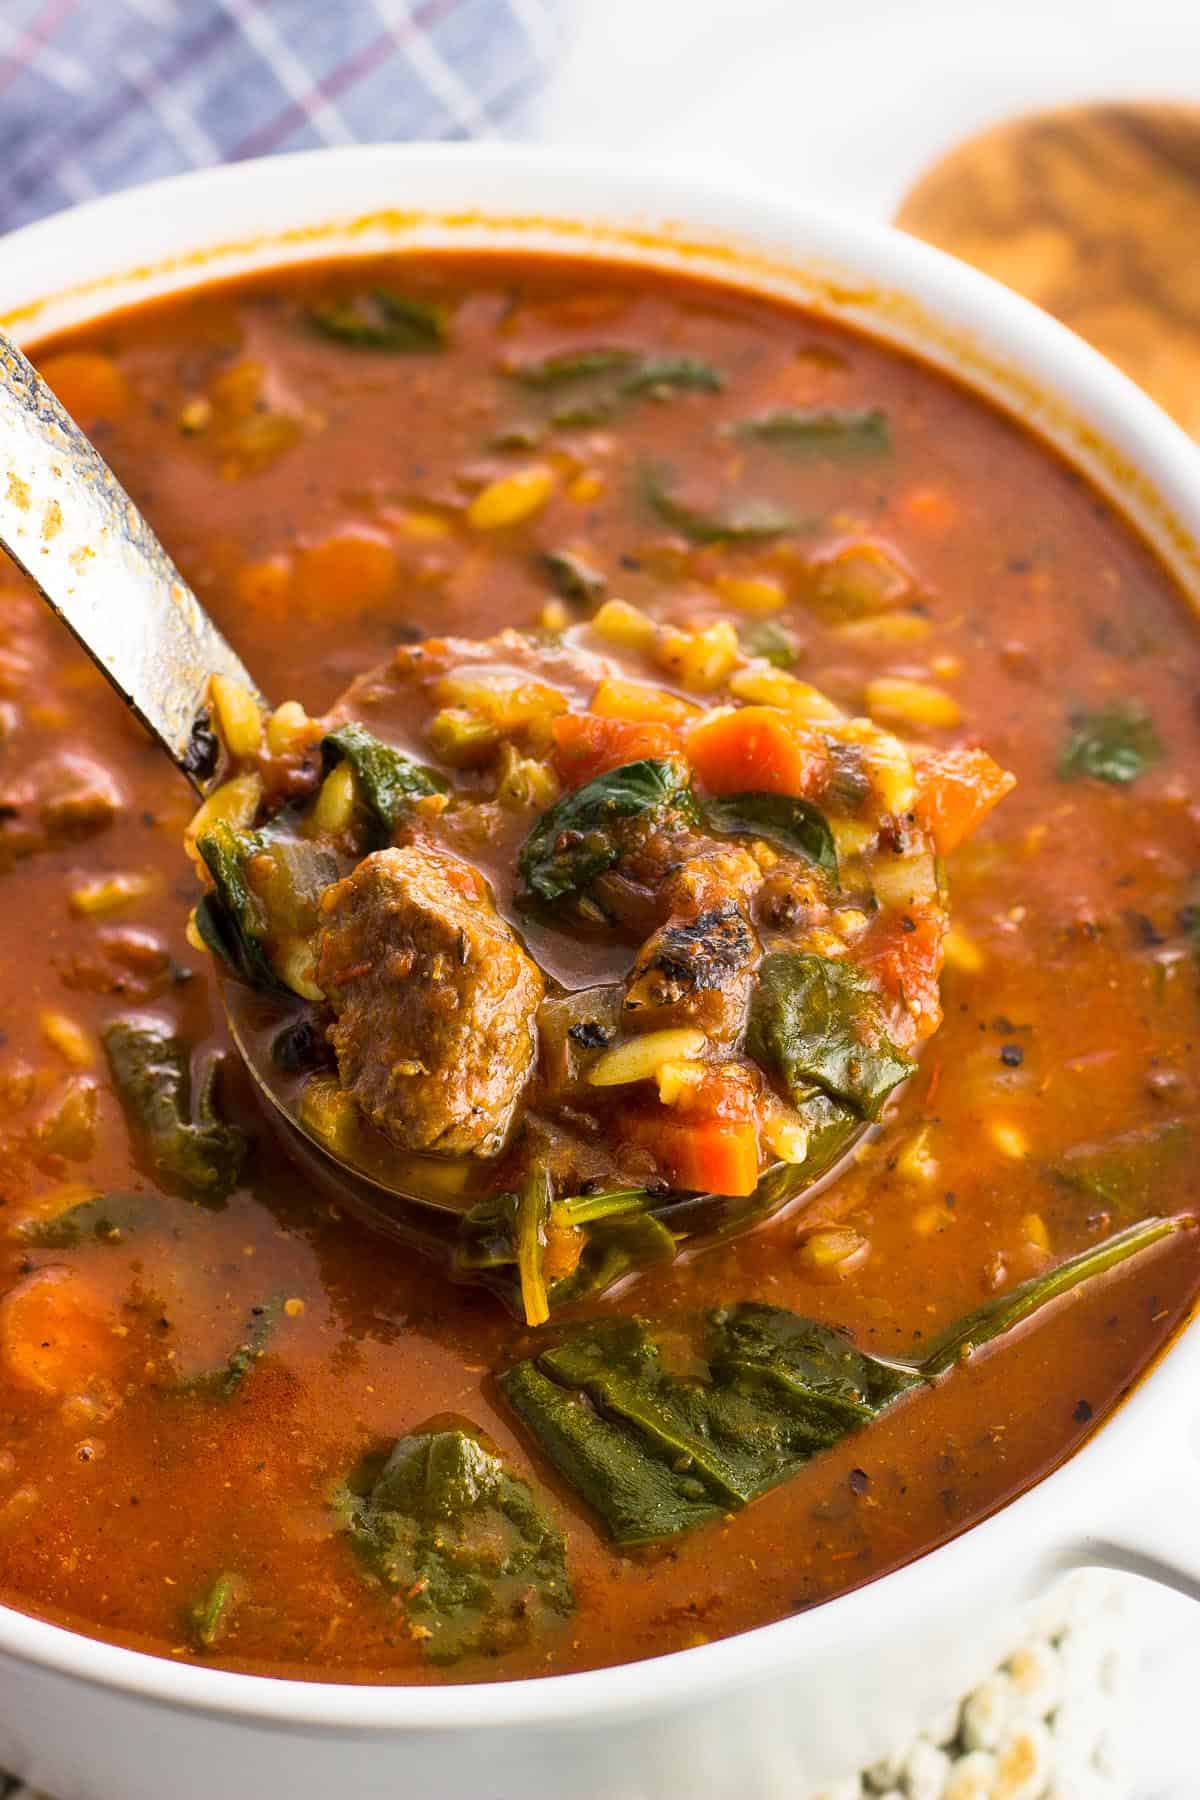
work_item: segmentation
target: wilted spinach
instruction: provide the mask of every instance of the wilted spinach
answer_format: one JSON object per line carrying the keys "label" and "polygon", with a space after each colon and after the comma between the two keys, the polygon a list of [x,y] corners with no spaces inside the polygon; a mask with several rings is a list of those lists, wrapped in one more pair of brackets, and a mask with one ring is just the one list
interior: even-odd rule
{"label": "wilted spinach", "polygon": [[335,1510],[355,1550],[379,1581],[402,1597],[406,1617],[430,1662],[447,1665],[470,1653],[495,1655],[532,1641],[574,1611],[574,1597],[568,1573],[564,1537],[551,1524],[526,1483],[510,1475],[499,1458],[466,1429],[429,1429],[399,1439],[386,1456],[367,1459],[335,1498]]}
{"label": "wilted spinach", "polygon": [[754,499],[739,502],[720,513],[694,507],[679,499],[671,489],[668,476],[660,469],[644,468],[640,478],[641,491],[648,506],[662,521],[688,539],[701,544],[723,542],[757,542],[809,529],[808,522],[770,502]]}
{"label": "wilted spinach", "polygon": [[827,410],[798,408],[784,408],[766,412],[740,422],[733,429],[740,438],[769,445],[798,458],[849,461],[886,455],[891,449],[891,436],[886,415],[878,409]]}
{"label": "wilted spinach", "polygon": [[780,951],[763,958],[752,1008],[746,1048],[759,1064],[779,1077],[793,1100],[802,1102],[816,1087],[864,1118],[876,1119],[890,1091],[910,1073],[914,1065],[888,1038],[883,1007],[866,977],[850,964],[810,954]]}
{"label": "wilted spinach", "polygon": [[533,1360],[520,1363],[499,1378],[503,1393],[555,1466],[600,1516],[614,1539],[624,1545],[646,1543],[718,1519],[794,1473],[819,1450],[828,1447],[921,1379],[912,1370],[893,1370],[858,1351],[836,1331],[775,1308],[749,1303],[716,1311],[707,1320],[704,1349],[710,1373],[706,1379],[672,1375],[665,1367],[659,1345],[636,1318],[588,1324]]}
{"label": "wilted spinach", "polygon": [[128,1234],[138,1231],[153,1217],[154,1211],[147,1195],[129,1192],[116,1192],[96,1196],[80,1202],[49,1218],[27,1220],[19,1226],[17,1234],[22,1241],[37,1248],[72,1249],[90,1241],[111,1245],[121,1244]]}
{"label": "wilted spinach", "polygon": [[1164,1180],[1179,1171],[1192,1152],[1195,1134],[1184,1120],[1173,1120],[1152,1126],[1136,1128],[1099,1144],[1078,1145],[1065,1153],[1052,1167],[1052,1174],[1061,1185],[1080,1194],[1121,1222],[1141,1217],[1159,1201]]}
{"label": "wilted spinach", "polygon": [[663,400],[676,392],[690,390],[717,392],[725,385],[722,375],[711,363],[691,355],[642,353],[620,348],[594,347],[523,362],[505,370],[511,379],[530,390],[552,397],[551,424],[568,428],[592,425],[611,418],[625,403],[645,396]]}
{"label": "wilted spinach", "polygon": [[631,396],[645,394],[660,397],[674,390],[722,391],[725,379],[713,365],[695,356],[650,354],[642,358],[621,384],[621,393]]}
{"label": "wilted spinach", "polygon": [[236,1575],[226,1572],[218,1576],[209,1590],[196,1601],[185,1609],[183,1617],[184,1630],[193,1648],[202,1652],[212,1649],[224,1635],[230,1624],[235,1607],[241,1596],[242,1583]]}
{"label": "wilted spinach", "polygon": [[622,851],[623,828],[633,821],[644,823],[699,823],[686,769],[682,763],[668,758],[639,760],[602,774],[578,789],[565,795],[538,820],[520,852],[518,867],[527,895],[548,904],[580,892],[619,861]]}
{"label": "wilted spinach", "polygon": [[604,575],[577,553],[565,550],[543,552],[541,564],[557,594],[573,605],[584,607],[598,604],[606,595],[607,581]]}
{"label": "wilted spinach", "polygon": [[235,976],[248,985],[268,990],[284,988],[265,950],[268,927],[264,908],[245,880],[244,862],[264,848],[266,840],[259,832],[236,830],[225,821],[219,819],[198,839],[197,849],[212,879],[214,887],[203,895],[195,911],[196,928],[209,950],[223,960]]}
{"label": "wilted spinach", "polygon": [[924,1351],[919,1367],[924,1379],[935,1380],[1063,1294],[1121,1264],[1179,1230],[1194,1228],[1191,1219],[1150,1217],[1073,1256],[1044,1275],[1034,1277],[1005,1294],[1000,1294],[945,1331]]}
{"label": "wilted spinach", "polygon": [[220,1207],[238,1184],[249,1144],[244,1132],[219,1117],[214,1093],[218,1064],[214,1058],[206,1062],[194,1091],[187,1048],[165,1023],[152,1015],[129,1015],[112,1021],[101,1036],[115,1087],[132,1132],[145,1144],[154,1176],[161,1185],[205,1206]]}
{"label": "wilted spinach", "polygon": [[[673,1233],[649,1212],[653,1197],[643,1188],[550,1200],[544,1175],[532,1192],[500,1194],[483,1199],[462,1216],[454,1266],[495,1291],[529,1325],[542,1324],[557,1308],[602,1292],[627,1273],[673,1259],[678,1247]],[[552,1275],[546,1264],[568,1265],[566,1273]]]}
{"label": "wilted spinach", "polygon": [[755,1301],[722,1307],[706,1315],[701,1344],[706,1373],[686,1376],[669,1372],[660,1342],[641,1319],[588,1322],[534,1358],[520,1362],[500,1376],[500,1390],[541,1449],[623,1546],[650,1543],[723,1517],[796,1473],[812,1457],[865,1425],[906,1395],[940,1377],[1072,1288],[1119,1265],[1183,1227],[1178,1219],[1151,1219],[1089,1249],[977,1309],[940,1336],[918,1359],[889,1361],[859,1350],[845,1333],[815,1320]]}
{"label": "wilted spinach", "polygon": [[1143,703],[1135,699],[1123,699],[1097,711],[1075,713],[1071,719],[1072,730],[1059,759],[1058,776],[1064,780],[1091,777],[1115,784],[1130,784],[1163,757],[1164,749],[1153,722]]}
{"label": "wilted spinach", "polygon": [[265,1352],[267,1343],[283,1313],[284,1296],[277,1296],[251,1309],[245,1332],[226,1361],[215,1368],[182,1378],[169,1391],[174,1394],[212,1398],[228,1402],[235,1396],[247,1376]]}
{"label": "wilted spinach", "polygon": [[544,391],[570,386],[599,377],[627,371],[639,362],[638,353],[628,349],[602,346],[556,353],[537,359],[530,359],[512,366],[504,371],[511,379],[528,388]]}
{"label": "wilted spinach", "polygon": [[836,881],[838,867],[836,847],[832,831],[822,812],[810,802],[780,793],[757,791],[707,797],[703,806],[705,820],[714,830],[731,835],[748,835],[757,837],[819,866]]}
{"label": "wilted spinach", "polygon": [[768,619],[741,634],[744,647],[750,656],[762,658],[777,668],[790,669],[799,661],[801,651],[800,641],[795,634],[774,620]]}
{"label": "wilted spinach", "polygon": [[445,311],[437,305],[383,288],[375,288],[360,294],[319,305],[311,309],[308,316],[313,327],[324,336],[352,347],[407,353],[442,350],[449,341]]}
{"label": "wilted spinach", "polygon": [[320,745],[326,774],[344,760],[350,764],[364,800],[372,817],[372,838],[376,847],[389,842],[398,824],[409,812],[414,801],[444,791],[447,783],[440,775],[384,742],[357,722],[349,722],[326,734]]}
{"label": "wilted spinach", "polygon": [[[244,983],[264,990],[290,993],[272,964],[269,943],[279,925],[297,935],[316,926],[316,904],[323,889],[338,878],[337,860],[318,843],[295,836],[286,816],[255,830],[238,830],[219,820],[198,839],[197,848],[214,883],[196,907],[196,924],[205,943]],[[267,858],[282,878],[276,890],[285,893],[288,917],[281,922],[273,920],[265,903],[246,880],[246,865],[254,858]]]}

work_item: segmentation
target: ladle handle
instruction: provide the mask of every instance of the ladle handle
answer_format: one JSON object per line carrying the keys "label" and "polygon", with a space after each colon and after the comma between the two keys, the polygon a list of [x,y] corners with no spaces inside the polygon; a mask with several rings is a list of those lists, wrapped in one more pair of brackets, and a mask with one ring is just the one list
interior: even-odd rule
{"label": "ladle handle", "polygon": [[256,693],[253,680],[180,575],[138,508],[23,354],[0,333],[0,544],[26,573],[93,660],[203,798],[222,777],[222,752],[208,720],[207,687],[214,672],[231,676]]}

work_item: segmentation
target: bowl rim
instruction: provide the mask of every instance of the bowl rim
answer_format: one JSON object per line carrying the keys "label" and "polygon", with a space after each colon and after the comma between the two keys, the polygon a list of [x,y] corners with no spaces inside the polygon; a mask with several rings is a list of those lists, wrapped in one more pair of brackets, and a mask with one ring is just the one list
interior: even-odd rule
{"label": "bowl rim", "polygon": [[[116,246],[105,265],[137,282],[155,271],[119,251],[168,218],[199,247],[221,241],[187,220],[253,200],[263,215],[273,197],[335,232],[326,254],[364,254],[378,246],[345,240],[345,200],[359,184],[426,186],[435,201],[427,217],[483,224],[501,248],[506,225],[584,233],[570,248],[614,258],[624,228],[635,261],[663,264],[681,242],[698,242],[729,257],[723,278],[762,293],[768,276],[750,278],[758,247],[769,246],[797,279],[815,267],[840,287],[839,316],[876,338],[923,343],[916,353],[988,397],[1015,380],[1034,411],[1020,422],[1054,441],[1103,488],[1113,491],[1182,583],[1200,597],[1200,450],[1138,387],[1066,328],[1000,284],[888,225],[808,208],[762,182],[646,163],[633,155],[490,144],[378,145],[303,152],[185,174],[91,202],[19,229],[2,240],[6,263],[58,271],[46,293],[67,291],[76,237]],[[1200,1340],[1192,1314],[1147,1376],[1069,1460],[975,1525],[889,1574],[803,1612],[713,1643],[612,1667],[517,1681],[391,1686],[273,1677],[184,1663],[89,1636],[0,1604],[0,1656],[159,1706],[320,1733],[428,1734],[584,1723],[676,1709],[800,1666],[836,1646],[871,1640],[929,1608],[931,1590],[963,1591],[981,1567],[1031,1569],[1050,1574],[1154,1477],[1146,1452],[1155,1421],[1190,1407],[1200,1373]],[[882,291],[918,306],[891,334],[871,321]],[[284,263],[284,235],[260,228],[252,237],[269,252],[258,266]],[[932,325],[976,373],[942,360],[928,338]],[[96,320],[113,308],[100,281],[81,315]],[[24,303],[0,318],[9,325],[37,312]],[[520,212],[499,199],[515,192]]]}

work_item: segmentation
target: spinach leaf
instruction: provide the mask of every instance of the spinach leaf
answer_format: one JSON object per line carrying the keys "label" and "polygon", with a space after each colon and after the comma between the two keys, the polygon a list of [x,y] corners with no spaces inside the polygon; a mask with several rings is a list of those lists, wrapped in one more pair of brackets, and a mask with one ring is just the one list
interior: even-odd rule
{"label": "spinach leaf", "polygon": [[527,894],[547,904],[582,890],[617,863],[622,853],[622,825],[630,821],[698,824],[698,816],[685,767],[679,761],[668,759],[642,759],[602,774],[575,791],[567,793],[537,821],[520,852],[518,866]]}
{"label": "spinach leaf", "polygon": [[1150,1217],[1075,1255],[1044,1275],[1038,1276],[991,1300],[946,1331],[927,1348],[919,1366],[924,1379],[935,1380],[1063,1294],[1121,1264],[1178,1231],[1194,1227],[1191,1219]]}
{"label": "spinach leaf", "polygon": [[541,563],[556,593],[571,604],[579,606],[589,606],[599,603],[607,593],[607,579],[578,553],[562,550],[542,553]]}
{"label": "spinach leaf", "polygon": [[603,385],[610,400],[684,389],[714,392],[723,389],[725,379],[713,365],[695,356],[672,354],[643,354],[628,349],[599,347],[561,353],[519,364],[505,371],[512,379],[529,388],[546,392],[571,387]]}
{"label": "spinach leaf", "polygon": [[242,1130],[218,1117],[214,1092],[218,1061],[209,1060],[193,1093],[188,1050],[166,1023],[151,1015],[127,1015],[111,1022],[101,1036],[116,1090],[132,1132],[144,1142],[155,1178],[170,1191],[180,1192],[201,1205],[220,1208],[239,1182],[249,1142]]}
{"label": "spinach leaf", "polygon": [[672,390],[722,391],[725,379],[711,364],[697,357],[682,355],[646,355],[621,383],[621,393],[630,397],[645,394],[662,397]]}
{"label": "spinach leaf", "polygon": [[526,1483],[514,1477],[472,1431],[433,1428],[398,1439],[385,1461],[370,1458],[335,1499],[335,1508],[353,1547],[378,1580],[401,1597],[410,1630],[431,1662],[445,1666],[472,1652],[494,1655],[530,1642],[574,1611],[574,1596],[567,1570],[565,1540],[549,1521]]}
{"label": "spinach leaf", "polygon": [[[673,1261],[679,1249],[677,1238],[652,1212],[631,1210],[579,1224],[585,1241],[574,1271],[554,1282],[550,1290],[551,1310],[600,1295],[625,1276]],[[573,1217],[568,1204],[565,1217]]]}
{"label": "spinach leaf", "polygon": [[[547,1203],[544,1212],[536,1192],[533,1200],[510,1192],[485,1198],[462,1216],[455,1256],[455,1269],[488,1286],[530,1325],[541,1324],[560,1307],[601,1293],[627,1273],[673,1259],[678,1249],[674,1234],[650,1214],[651,1196],[646,1189],[627,1189],[602,1194],[571,1196]],[[569,1272],[550,1279],[546,1273],[547,1251],[552,1241],[576,1254]]]}
{"label": "spinach leaf", "polygon": [[768,619],[742,634],[742,641],[749,656],[762,658],[777,668],[788,669],[793,668],[800,658],[800,643],[796,635],[774,620]]}
{"label": "spinach leaf", "polygon": [[172,1394],[204,1397],[227,1401],[235,1396],[246,1377],[264,1354],[268,1341],[283,1312],[284,1296],[278,1296],[252,1308],[243,1336],[226,1361],[215,1368],[182,1378],[169,1390]]}
{"label": "spinach leaf", "polygon": [[[323,890],[338,878],[337,859],[320,844],[296,836],[288,817],[281,817],[257,830],[234,830],[226,821],[217,821],[198,841],[197,847],[213,880],[213,888],[203,896],[196,910],[196,924],[207,947],[224,961],[235,976],[250,986],[280,994],[292,994],[274,968],[270,948],[272,937],[308,935],[318,923],[317,903]],[[246,864],[253,858],[264,859],[268,872],[266,893],[253,891],[246,878]]]}
{"label": "spinach leaf", "polygon": [[549,1173],[544,1167],[534,1166],[517,1199],[515,1214],[515,1242],[517,1267],[526,1324],[533,1328],[548,1321],[550,1311],[546,1283],[544,1263],[552,1194],[552,1185]]}
{"label": "spinach leaf", "polygon": [[1060,756],[1057,775],[1064,780],[1092,777],[1114,784],[1129,784],[1162,758],[1164,750],[1151,718],[1143,703],[1136,699],[1124,699],[1098,711],[1076,713],[1071,717],[1072,732]]}
{"label": "spinach leaf", "polygon": [[25,1243],[37,1248],[58,1249],[74,1249],[89,1241],[111,1245],[121,1244],[127,1235],[141,1229],[152,1218],[153,1208],[144,1193],[115,1192],[82,1201],[49,1218],[27,1220],[18,1227],[16,1235]]}
{"label": "spinach leaf", "polygon": [[918,1385],[924,1377],[910,1365],[882,1360],[857,1349],[850,1338],[838,1329],[764,1303],[743,1302],[711,1312],[706,1352],[713,1380],[737,1381],[740,1389],[774,1399],[783,1397],[801,1417],[820,1446],[837,1441],[847,1430],[871,1420],[889,1404]]}
{"label": "spinach leaf", "polygon": [[321,745],[324,769],[327,773],[344,760],[348,761],[373,819],[373,837],[378,845],[387,843],[415,800],[445,791],[447,784],[440,775],[377,738],[359,723],[350,722],[325,735]]}
{"label": "spinach leaf", "polygon": [[646,396],[662,400],[683,390],[718,391],[725,385],[722,375],[710,363],[690,355],[638,353],[628,349],[599,347],[557,354],[513,366],[504,372],[526,388],[557,397],[558,402],[550,414],[551,425],[579,429],[611,418],[625,402]]}
{"label": "spinach leaf", "polygon": [[584,1325],[557,1346],[501,1375],[500,1386],[507,1400],[557,1468],[601,1517],[613,1538],[623,1545],[647,1543],[720,1518],[796,1472],[803,1464],[921,1380],[912,1370],[892,1370],[859,1352],[836,1331],[774,1308],[747,1304],[710,1314],[707,1331],[708,1380],[672,1375],[642,1320],[630,1319]]}
{"label": "spinach leaf", "polygon": [[639,1319],[588,1322],[533,1358],[518,1363],[498,1378],[502,1394],[547,1457],[622,1545],[647,1544],[723,1517],[790,1477],[814,1456],[867,1424],[905,1396],[933,1382],[1068,1291],[1118,1266],[1193,1221],[1151,1218],[990,1301],[953,1326],[918,1359],[889,1361],[859,1350],[846,1334],[826,1324],[763,1303],[745,1302],[716,1309],[705,1320],[702,1348],[707,1372],[701,1376],[670,1373],[660,1339]]}
{"label": "spinach leaf", "polygon": [[740,422],[733,430],[741,438],[770,445],[797,457],[847,461],[886,455],[891,449],[891,435],[885,414],[877,409],[824,410],[797,408],[784,408],[766,412]]}
{"label": "spinach leaf", "polygon": [[1132,1220],[1145,1215],[1158,1200],[1164,1182],[1191,1157],[1195,1137],[1188,1124],[1179,1119],[1148,1127],[1137,1128],[1098,1145],[1086,1144],[1074,1147],[1060,1158],[1050,1171],[1061,1185],[1084,1196],[1090,1204],[1097,1205],[1118,1220]]}
{"label": "spinach leaf", "polygon": [[804,953],[774,952],[763,959],[751,1011],[747,1048],[759,1064],[779,1077],[793,1100],[802,1101],[817,1087],[864,1118],[877,1119],[889,1092],[911,1072],[914,1065],[888,1038],[883,1008],[865,976],[850,964]]}
{"label": "spinach leaf", "polygon": [[810,529],[808,522],[766,501],[752,500],[737,503],[724,513],[711,512],[689,506],[672,492],[662,471],[647,469],[642,471],[641,486],[646,503],[665,523],[695,543],[756,542]]}
{"label": "spinach leaf", "polygon": [[449,340],[444,310],[434,304],[382,288],[376,288],[363,293],[315,307],[309,313],[310,323],[324,336],[353,347],[408,353],[442,350]]}
{"label": "spinach leaf", "polygon": [[199,934],[210,951],[223,960],[237,978],[250,986],[270,991],[286,991],[266,953],[267,919],[260,901],[247,885],[243,863],[266,846],[262,833],[234,830],[227,821],[219,820],[198,839],[197,848],[215,885],[198,902],[195,918]]}
{"label": "spinach leaf", "polygon": [[204,1651],[212,1649],[226,1633],[237,1603],[241,1596],[242,1583],[236,1575],[226,1572],[218,1576],[209,1590],[185,1610],[183,1620],[184,1631],[195,1650]]}
{"label": "spinach leaf", "polygon": [[561,1476],[599,1516],[612,1538],[623,1546],[645,1545],[716,1520],[730,1510],[690,1468],[684,1456],[661,1457],[645,1446],[639,1434],[595,1409],[583,1393],[545,1373],[538,1361],[520,1362],[500,1377],[499,1385],[506,1400]]}
{"label": "spinach leaf", "polygon": [[628,370],[639,362],[638,353],[628,349],[612,347],[595,347],[574,351],[562,352],[517,364],[504,371],[509,377],[522,385],[535,390],[552,390]]}
{"label": "spinach leaf", "polygon": [[714,830],[730,835],[748,835],[757,837],[819,866],[836,881],[838,869],[836,848],[831,828],[821,811],[810,802],[775,792],[759,791],[707,797],[703,809],[706,823]]}

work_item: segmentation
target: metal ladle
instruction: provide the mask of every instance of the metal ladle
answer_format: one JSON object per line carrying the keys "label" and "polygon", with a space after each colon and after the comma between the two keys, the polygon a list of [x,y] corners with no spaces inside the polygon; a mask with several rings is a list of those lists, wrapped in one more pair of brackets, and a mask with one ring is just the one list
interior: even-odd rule
{"label": "metal ladle", "polygon": [[[201,606],[135,504],[24,355],[0,333],[0,542],[203,800],[228,774],[226,754],[208,719],[208,694],[212,675],[221,673],[244,685],[267,707],[251,675]],[[226,1016],[234,1042],[293,1155],[325,1191],[372,1227],[434,1256],[459,1277],[496,1285],[484,1272],[466,1274],[456,1254],[464,1209],[407,1190],[344,1160],[303,1126],[248,1039],[232,989],[218,970]],[[678,1241],[695,1236],[722,1237],[771,1213],[827,1176],[868,1129],[829,1133],[824,1148],[800,1168],[782,1163],[767,1171],[750,1203],[734,1203],[719,1195],[667,1195],[647,1209]]]}
{"label": "metal ladle", "polygon": [[[267,708],[257,684],[178,571],[148,523],[116,477],[21,351],[0,333],[0,542],[203,801],[228,776],[228,759],[209,721],[208,694],[212,675],[223,674],[242,684]],[[428,1249],[430,1234],[440,1243],[452,1243],[460,1212],[375,1180],[343,1162],[300,1124],[276,1089],[269,1070],[251,1053],[222,978],[220,986],[232,1037],[261,1095],[269,1102],[291,1148],[315,1177],[369,1223]]]}

